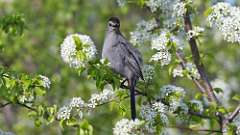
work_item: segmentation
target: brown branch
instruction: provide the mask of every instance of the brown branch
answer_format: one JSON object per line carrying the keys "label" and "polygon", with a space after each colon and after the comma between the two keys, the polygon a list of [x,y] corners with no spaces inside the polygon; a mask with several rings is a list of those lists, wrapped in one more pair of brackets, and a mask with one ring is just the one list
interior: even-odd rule
{"label": "brown branch", "polygon": [[[207,75],[205,71],[204,64],[201,62],[200,55],[197,45],[195,37],[191,38],[190,37],[189,42],[193,58],[193,60],[197,68],[199,73],[200,73],[201,78],[204,82],[205,88],[206,86],[206,90],[208,97],[209,101],[211,101],[219,103],[219,102],[213,91],[213,89],[211,85]],[[190,13],[191,12],[187,11],[184,16],[184,24],[185,24],[184,28],[186,33],[188,33],[188,31],[192,30],[192,25],[190,17]]]}
{"label": "brown branch", "polygon": [[37,109],[31,107],[26,105],[27,104],[23,104],[19,102],[17,102],[17,104],[30,110],[37,112]]}
{"label": "brown branch", "polygon": [[[187,62],[186,61],[179,51],[176,51],[176,55],[180,61],[180,64],[183,69],[186,69],[186,66]],[[198,88],[201,92],[201,93],[205,93],[205,89],[199,81],[200,80],[195,79],[191,74],[191,78],[194,83]]]}
{"label": "brown branch", "polygon": [[222,125],[225,125],[226,127],[226,125],[234,120],[240,112],[240,105],[238,105],[234,111],[227,117],[223,120],[222,121]]}
{"label": "brown branch", "polygon": [[204,129],[195,129],[182,126],[167,126],[167,128],[175,128],[183,130],[187,130],[193,132],[209,132],[214,133],[212,132],[218,133],[222,133],[222,132],[218,130]]}
{"label": "brown branch", "polygon": [[227,118],[229,122],[232,122],[237,116],[240,112],[240,105],[238,105],[236,109],[232,112],[230,116]]}
{"label": "brown branch", "polygon": [[190,111],[187,113],[194,116],[197,116],[201,118],[209,119],[213,119],[214,118],[206,115],[204,115],[198,112],[194,112]]}
{"label": "brown branch", "polygon": [[8,105],[12,103],[10,102],[6,103],[0,103],[0,108],[3,108]]}

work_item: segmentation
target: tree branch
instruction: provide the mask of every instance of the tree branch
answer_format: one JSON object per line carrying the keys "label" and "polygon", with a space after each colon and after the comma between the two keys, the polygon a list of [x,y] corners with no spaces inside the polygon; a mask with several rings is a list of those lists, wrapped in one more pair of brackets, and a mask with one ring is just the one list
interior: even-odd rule
{"label": "tree branch", "polygon": [[[219,103],[218,99],[217,98],[213,92],[213,89],[211,85],[207,75],[205,71],[204,65],[201,61],[200,59],[200,55],[195,38],[195,37],[191,38],[190,37],[189,42],[193,58],[193,60],[201,76],[201,78],[204,82],[205,88],[206,86],[206,90],[208,97],[209,101],[211,101]],[[192,31],[192,22],[191,24],[190,14],[188,10],[187,11],[184,16],[184,24],[185,24],[184,28],[186,33],[188,33],[191,29]]]}
{"label": "tree branch", "polygon": [[188,113],[191,115],[196,116],[207,119],[212,119],[214,118],[206,115],[201,114],[201,113],[189,111]]}
{"label": "tree branch", "polygon": [[0,108],[3,108],[8,105],[12,103],[10,102],[6,103],[0,103]]}
{"label": "tree branch", "polygon": [[193,132],[208,132],[215,133],[213,132],[218,133],[222,133],[222,132],[218,130],[204,129],[195,129],[187,127],[181,126],[167,126],[167,128],[175,128],[183,130],[187,130]]}
{"label": "tree branch", "polygon": [[[186,69],[186,63],[187,63],[183,56],[182,55],[179,51],[176,51],[176,55],[180,61],[180,64],[183,69]],[[205,89],[199,81],[200,80],[195,79],[192,75],[191,78],[194,83],[198,88],[201,92],[201,93],[205,93]]]}
{"label": "tree branch", "polygon": [[23,104],[19,102],[17,102],[17,104],[30,110],[37,112],[37,109],[31,107],[26,105],[27,104]]}
{"label": "tree branch", "polygon": [[227,117],[223,120],[222,121],[222,125],[226,125],[234,120],[240,112],[240,105],[238,105],[236,109]]}

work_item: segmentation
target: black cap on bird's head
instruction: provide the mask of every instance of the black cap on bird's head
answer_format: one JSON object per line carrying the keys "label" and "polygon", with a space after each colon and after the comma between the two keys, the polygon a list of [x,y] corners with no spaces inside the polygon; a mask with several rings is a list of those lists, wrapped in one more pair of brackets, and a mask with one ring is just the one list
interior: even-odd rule
{"label": "black cap on bird's head", "polygon": [[112,29],[119,29],[120,25],[120,21],[118,17],[111,17],[110,19],[109,17],[108,23],[108,27]]}

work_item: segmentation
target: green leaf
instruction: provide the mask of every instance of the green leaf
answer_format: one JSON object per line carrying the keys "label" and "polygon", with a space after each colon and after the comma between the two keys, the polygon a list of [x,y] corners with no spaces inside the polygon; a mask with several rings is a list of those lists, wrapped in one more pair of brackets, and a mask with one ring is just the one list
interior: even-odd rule
{"label": "green leaf", "polygon": [[206,10],[205,9],[204,16],[206,17],[210,15],[212,13],[213,9],[211,7],[209,8]]}
{"label": "green leaf", "polygon": [[78,51],[83,49],[83,44],[81,40],[80,40],[78,36],[73,36],[73,39],[76,45],[76,48]]}
{"label": "green leaf", "polygon": [[220,88],[214,88],[214,91],[217,93],[223,93],[223,90]]}
{"label": "green leaf", "polygon": [[40,119],[36,119],[34,123],[36,127],[40,127],[42,123]]}
{"label": "green leaf", "polygon": [[238,101],[240,101],[240,95],[238,94],[237,94],[233,96],[232,99]]}
{"label": "green leaf", "polygon": [[78,123],[76,119],[72,118],[67,120],[66,121],[66,125],[69,126],[74,126],[78,125]]}
{"label": "green leaf", "polygon": [[42,96],[46,94],[46,91],[44,89],[37,87],[34,89],[35,94],[38,96]]}

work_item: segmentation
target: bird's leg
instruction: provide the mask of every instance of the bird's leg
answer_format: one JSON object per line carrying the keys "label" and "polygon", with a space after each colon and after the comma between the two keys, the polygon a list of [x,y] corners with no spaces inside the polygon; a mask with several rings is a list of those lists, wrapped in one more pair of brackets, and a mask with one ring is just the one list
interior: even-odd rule
{"label": "bird's leg", "polygon": [[128,81],[130,89],[130,98],[131,104],[130,102],[131,108],[131,114],[132,120],[135,120],[136,116],[136,112],[135,97],[135,83],[136,85],[135,79],[128,79]]}
{"label": "bird's leg", "polygon": [[124,88],[122,89],[129,88],[125,85],[123,84],[129,79],[126,79],[122,81],[120,85],[120,88]]}

